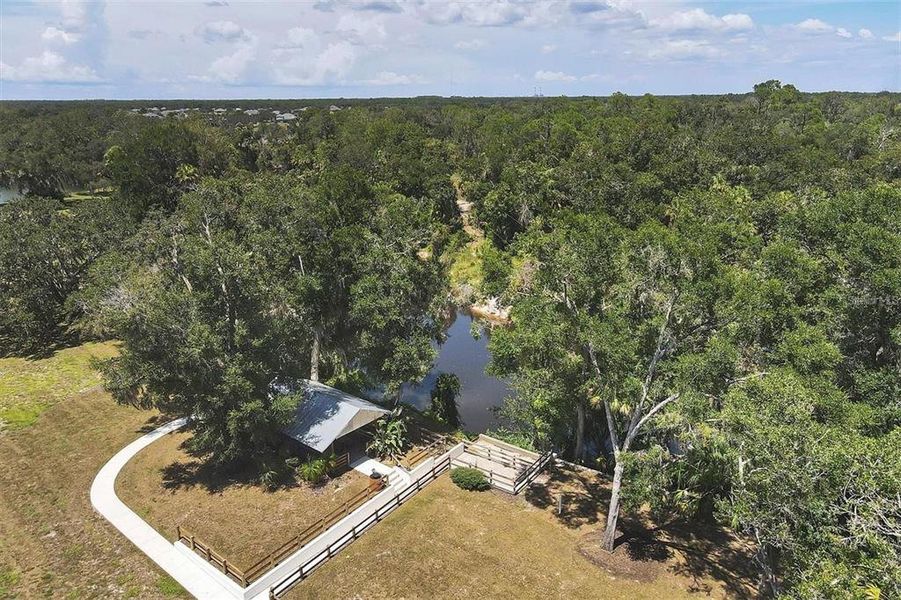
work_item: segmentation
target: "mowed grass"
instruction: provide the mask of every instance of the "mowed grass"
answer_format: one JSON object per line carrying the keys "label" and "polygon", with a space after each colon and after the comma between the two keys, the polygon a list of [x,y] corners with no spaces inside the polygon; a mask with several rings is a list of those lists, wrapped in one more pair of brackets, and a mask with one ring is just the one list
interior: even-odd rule
{"label": "mowed grass", "polygon": [[202,464],[183,450],[182,445],[189,437],[188,433],[174,432],[150,445],[133,458],[120,473],[116,483],[117,495],[131,508],[168,539],[174,541],[177,537],[176,526],[184,527],[239,568],[245,570],[330,512],[340,508],[368,486],[368,477],[352,470],[316,488],[303,483],[270,491],[257,484],[250,474],[245,478],[240,475],[225,477],[205,469]]}
{"label": "mowed grass", "polygon": [[126,444],[142,435],[143,431],[155,425],[155,414],[117,405],[99,386],[88,364],[90,356],[113,354],[113,345],[91,344],[58,353],[49,359],[34,361],[3,359],[0,399],[6,404],[10,393],[16,393],[17,404],[38,405],[45,411],[31,425],[0,433],[0,598],[160,598],[187,597],[183,591],[92,509],[89,498],[89,486],[101,466]]}
{"label": "mowed grass", "polygon": [[33,424],[45,409],[61,400],[100,384],[99,374],[90,367],[91,358],[107,358],[116,354],[115,344],[108,343],[90,343],[58,351],[50,358],[37,360],[22,358],[0,358],[0,429],[18,429]]}
{"label": "mowed grass", "polygon": [[703,574],[692,573],[677,553],[661,565],[654,581],[640,582],[609,574],[578,551],[587,531],[599,528],[593,517],[583,524],[563,523],[556,518],[552,507],[537,506],[523,497],[512,497],[499,492],[467,492],[456,488],[445,474],[290,591],[288,599],[479,598],[593,598],[667,599],[729,596],[726,583]]}

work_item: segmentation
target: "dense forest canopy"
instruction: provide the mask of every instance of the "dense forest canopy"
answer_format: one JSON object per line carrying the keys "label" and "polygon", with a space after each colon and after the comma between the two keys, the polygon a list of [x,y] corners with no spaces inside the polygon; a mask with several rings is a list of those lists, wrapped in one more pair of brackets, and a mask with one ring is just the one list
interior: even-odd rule
{"label": "dense forest canopy", "polygon": [[[509,436],[601,469],[614,480],[605,545],[612,547],[620,509],[648,508],[659,516],[718,520],[753,542],[764,594],[834,599],[901,590],[901,94],[809,93],[769,80],[747,94],[721,96],[568,98],[0,103],[0,184],[23,194],[0,208],[0,349],[5,354],[41,354],[61,345],[96,338],[121,340],[121,354],[99,366],[117,401],[192,416],[194,450],[221,464],[250,460],[270,471],[269,453],[296,400],[271,394],[273,377],[315,377],[352,388],[382,385],[391,395],[429,370],[448,302],[492,300],[510,309],[510,322],[491,334],[492,371],[510,378],[517,393],[502,408]],[[470,218],[485,239],[470,241],[459,207],[472,204]]]}

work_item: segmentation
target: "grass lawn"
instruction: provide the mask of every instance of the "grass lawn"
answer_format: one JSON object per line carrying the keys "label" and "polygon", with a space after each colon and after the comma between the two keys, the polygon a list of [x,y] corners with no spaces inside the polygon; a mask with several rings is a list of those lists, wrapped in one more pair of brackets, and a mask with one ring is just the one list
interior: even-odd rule
{"label": "grass lawn", "polygon": [[162,598],[187,597],[182,589],[95,512],[89,502],[89,487],[98,470],[115,452],[153,426],[153,413],[120,406],[98,387],[88,364],[89,356],[114,352],[111,345],[91,344],[59,352],[49,359],[33,361],[6,359],[0,360],[0,401],[6,409],[11,394],[15,394],[15,404],[40,407],[44,411],[29,426],[0,432],[0,598]]}
{"label": "grass lawn", "polygon": [[228,479],[212,474],[180,447],[190,434],[175,431],[147,447],[131,460],[121,472],[116,482],[116,491],[121,499],[168,539],[175,541],[177,524],[184,527],[240,568],[245,570],[313,523],[339,507],[368,486],[368,477],[351,470],[321,486],[315,487],[304,484],[269,491],[238,476]]}
{"label": "grass lawn", "polygon": [[17,429],[31,425],[46,408],[65,398],[99,384],[100,377],[89,365],[91,357],[106,358],[115,354],[116,350],[112,343],[89,343],[81,346],[60,350],[50,358],[38,360],[19,358],[0,358],[0,429]]}
{"label": "grass lawn", "polygon": [[[564,474],[529,496],[512,497],[499,492],[464,492],[451,483],[448,476],[441,477],[289,592],[288,598],[505,598],[640,598],[655,599],[748,596],[748,581],[734,571],[735,557],[728,541],[719,540],[726,550],[701,557],[696,554],[706,549],[705,540],[687,540],[661,536],[660,549],[640,557],[613,556],[616,573],[601,566],[591,558],[591,532],[598,531],[597,503],[588,500],[599,491],[591,480]],[[561,491],[569,494],[564,519],[555,516],[555,503],[547,505],[544,492],[553,495]],[[639,568],[634,572],[621,572],[625,562]]]}

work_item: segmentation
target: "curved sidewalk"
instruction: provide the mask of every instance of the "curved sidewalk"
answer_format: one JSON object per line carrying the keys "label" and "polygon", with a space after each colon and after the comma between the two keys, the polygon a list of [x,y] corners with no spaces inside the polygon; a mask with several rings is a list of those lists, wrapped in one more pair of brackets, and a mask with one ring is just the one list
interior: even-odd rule
{"label": "curved sidewalk", "polygon": [[190,562],[171,542],[167,540],[121,501],[115,493],[115,481],[118,474],[128,461],[141,450],[161,437],[184,426],[188,419],[182,418],[168,423],[145,435],[126,446],[108,461],[97,474],[91,486],[90,497],[94,509],[110,522],[127,538],[194,596],[202,600],[217,600],[241,597],[194,563]]}

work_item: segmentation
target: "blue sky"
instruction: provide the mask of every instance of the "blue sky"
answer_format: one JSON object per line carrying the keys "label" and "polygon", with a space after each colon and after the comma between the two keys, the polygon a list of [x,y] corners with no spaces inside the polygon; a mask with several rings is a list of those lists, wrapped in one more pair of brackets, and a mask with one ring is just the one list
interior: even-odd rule
{"label": "blue sky", "polygon": [[714,2],[618,0],[477,0],[448,1],[413,0],[203,1],[28,2],[0,0],[0,99],[157,98],[271,98],[448,95],[606,95],[613,92],[669,94],[743,92],[762,80],[779,79],[805,90],[899,91],[901,84],[901,2]]}

